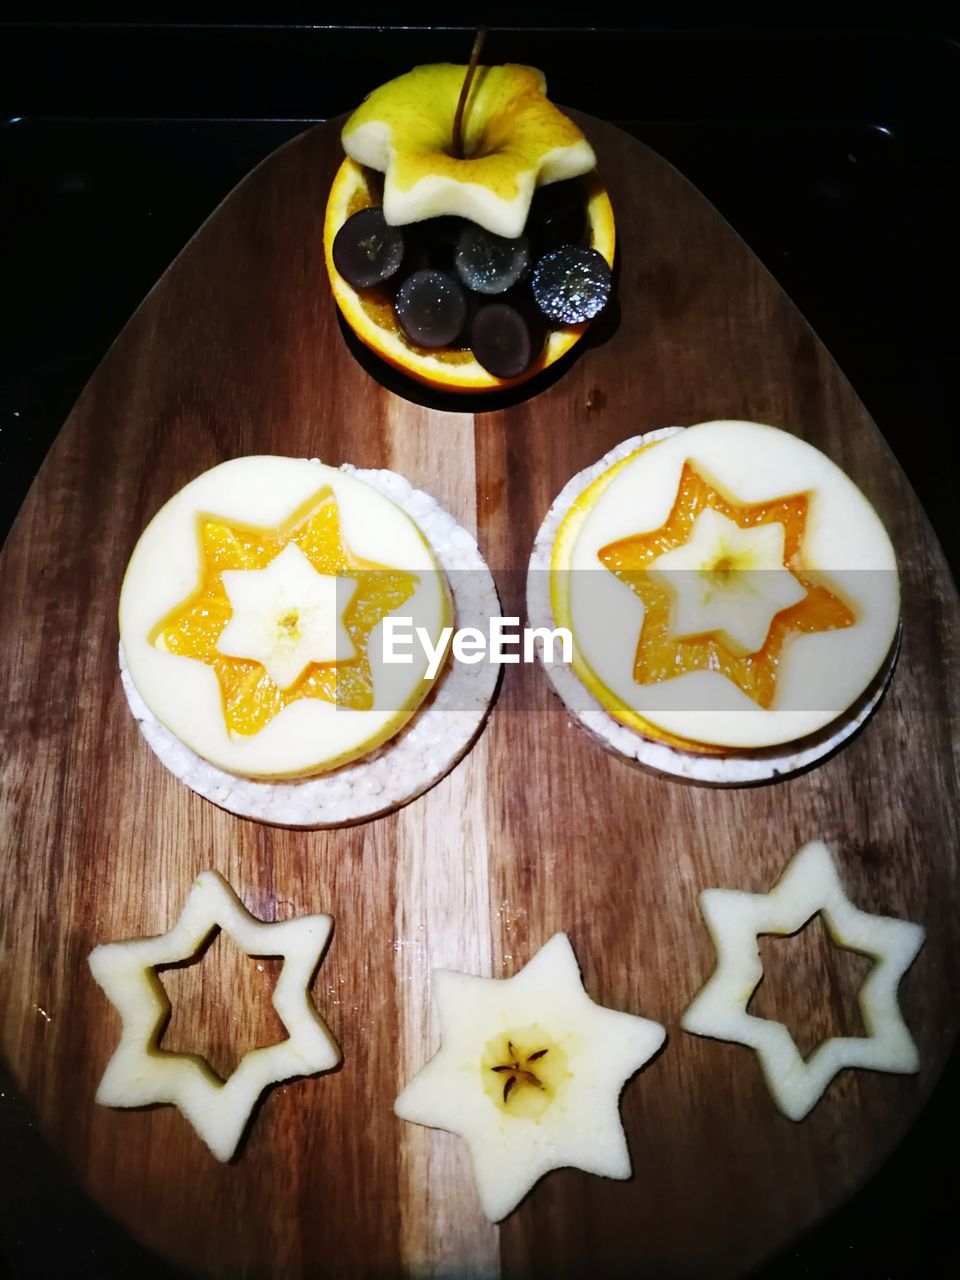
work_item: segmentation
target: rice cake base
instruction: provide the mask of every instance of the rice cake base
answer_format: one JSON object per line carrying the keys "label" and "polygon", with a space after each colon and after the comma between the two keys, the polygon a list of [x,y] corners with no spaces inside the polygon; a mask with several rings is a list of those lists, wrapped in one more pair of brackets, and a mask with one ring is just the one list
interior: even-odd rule
{"label": "rice cake base", "polygon": [[[862,728],[880,702],[892,676],[900,647],[901,625],[886,661],[870,687],[844,714],[821,731],[784,746],[740,751],[723,755],[689,752],[642,735],[614,718],[582,682],[572,667],[562,662],[545,662],[542,644],[537,645],[538,656],[554,689],[574,719],[611,751],[654,773],[688,782],[721,787],[747,786],[778,781],[805,771],[833,754]],[[569,510],[584,491],[610,467],[646,445],[675,436],[686,428],[672,425],[622,441],[596,463],[576,474],[564,487],[551,506],[537,534],[528,567],[526,598],[530,628],[556,628],[550,597],[550,574],[555,536]]]}
{"label": "rice cake base", "polygon": [[[127,670],[121,645],[119,656],[121,679],[127,701],[146,741],[166,768],[199,795],[235,815],[282,827],[313,829],[350,825],[378,817],[409,802],[443,778],[465,755],[482,728],[498,687],[499,667],[487,662],[467,666],[450,658],[429,697],[398,735],[368,756],[322,775],[299,780],[268,783],[231,774],[205,761],[165,728],[143,702]],[[490,618],[502,612],[494,581],[472,535],[428,494],[413,487],[403,476],[388,470],[360,470],[346,464],[340,469],[367,483],[395,502],[419,527],[449,579],[457,627],[474,626],[487,633]]]}

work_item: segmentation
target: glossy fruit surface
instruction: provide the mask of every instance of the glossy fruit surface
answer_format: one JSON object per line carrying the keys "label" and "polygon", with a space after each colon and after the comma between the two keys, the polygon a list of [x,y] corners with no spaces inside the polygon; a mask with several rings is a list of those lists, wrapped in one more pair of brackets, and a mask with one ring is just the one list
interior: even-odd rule
{"label": "glossy fruit surface", "polygon": [[466,298],[460,284],[446,273],[431,269],[415,271],[400,285],[395,298],[396,315],[407,337],[418,345],[429,348],[447,347],[453,344],[461,334],[467,318]]}
{"label": "glossy fruit surface", "polygon": [[594,249],[567,245],[548,254],[537,263],[532,275],[533,294],[540,309],[549,320],[565,324],[579,324],[592,320],[602,311],[610,297],[612,282],[611,268],[603,256]]}
{"label": "glossy fruit surface", "polygon": [[522,315],[515,307],[503,302],[495,302],[481,306],[473,317],[469,335],[471,348],[478,362],[494,376],[507,379],[521,376],[531,364],[532,348],[531,333]]}
{"label": "glossy fruit surface", "polygon": [[538,188],[533,197],[527,227],[535,260],[567,244],[583,246],[589,244],[588,224],[586,213],[587,192],[581,179],[571,179]]}
{"label": "glossy fruit surface", "polygon": [[455,257],[455,265],[458,276],[466,288],[483,295],[498,295],[512,287],[522,276],[530,261],[529,243],[525,236],[511,239],[495,235],[472,223],[465,223],[458,238]]}
{"label": "glossy fruit surface", "polygon": [[367,288],[380,284],[395,275],[404,257],[404,237],[399,228],[388,226],[381,208],[371,206],[352,215],[339,230],[334,240],[332,251],[334,264],[341,275],[354,287]]}

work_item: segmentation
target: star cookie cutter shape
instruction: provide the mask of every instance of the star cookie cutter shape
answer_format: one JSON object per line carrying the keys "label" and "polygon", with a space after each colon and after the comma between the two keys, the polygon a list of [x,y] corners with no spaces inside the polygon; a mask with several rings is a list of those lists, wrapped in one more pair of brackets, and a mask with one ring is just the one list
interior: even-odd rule
{"label": "star cookie cutter shape", "polygon": [[281,692],[286,692],[299,682],[310,665],[350,661],[357,653],[343,621],[343,614],[356,592],[358,582],[319,572],[297,544],[291,541],[264,569],[222,571],[221,580],[233,612],[216,643],[217,650],[224,655],[259,662]]}
{"label": "star cookie cutter shape", "polygon": [[337,497],[327,483],[276,527],[244,526],[217,515],[203,514],[196,519],[201,561],[197,586],[152,628],[150,643],[168,654],[197,661],[213,669],[221,690],[225,724],[231,734],[250,735],[260,732],[287,706],[304,698],[315,698],[350,709],[368,710],[374,707],[374,682],[368,650],[373,630],[386,615],[412,597],[418,585],[417,574],[357,558],[345,539]]}
{"label": "star cookie cutter shape", "polygon": [[[908,921],[866,913],[854,906],[844,892],[830,850],[821,840],[805,844],[795,855],[775,887],[767,895],[720,889],[705,890],[700,896],[701,908],[717,953],[717,968],[681,1018],[681,1027],[695,1034],[743,1044],[756,1050],[769,1089],[779,1109],[792,1120],[802,1120],[818,1101],[834,1076],[848,1066],[909,1075],[919,1069],[918,1052],[897,1004],[897,986],[924,943],[924,928]],[[870,956],[876,961],[858,995],[867,1036],[828,1038],[804,1061],[784,1024],[747,1013],[748,1003],[763,974],[757,937],[764,934],[787,935],[797,932],[819,911],[835,944]]]}
{"label": "star cookie cutter shape", "polygon": [[542,1176],[557,1167],[572,1166],[609,1178],[626,1179],[631,1175],[630,1157],[619,1113],[619,1098],[626,1080],[649,1061],[665,1041],[665,1029],[656,1022],[595,1004],[585,992],[574,952],[565,933],[555,934],[522,970],[509,979],[484,978],[445,970],[434,970],[433,991],[441,1029],[441,1048],[402,1091],[393,1108],[400,1118],[459,1134],[468,1145],[483,1209],[492,1222],[505,1218]]}
{"label": "star cookie cutter shape", "polygon": [[[775,615],[801,602],[808,593],[784,562],[785,526],[775,522],[744,528],[719,511],[706,506],[695,519],[688,542],[664,553],[650,563],[647,573],[661,573],[673,593],[672,633],[679,638],[718,633],[726,647],[738,655],[759,652],[764,646]],[[751,566],[737,571],[738,561]]]}
{"label": "star cookie cutter shape", "polygon": [[[219,1161],[232,1158],[260,1093],[272,1084],[294,1077],[329,1070],[341,1061],[340,1049],[313,1004],[308,990],[331,933],[333,919],[327,915],[310,915],[274,923],[263,922],[248,912],[225,879],[212,870],[198,876],[175,926],[165,935],[100,945],[90,954],[89,963],[95,978],[122,1017],[121,1038],[100,1082],[95,1099],[103,1105],[127,1108],[163,1103],[176,1105]],[[155,969],[193,957],[218,926],[248,955],[281,956],[284,962],[273,995],[273,1004],[290,1036],[287,1040],[248,1052],[226,1081],[221,1080],[201,1056],[163,1051],[157,1045],[170,1011],[170,1002]]]}
{"label": "star cookie cutter shape", "polygon": [[[599,561],[642,600],[645,611],[635,654],[634,679],[639,685],[657,684],[693,671],[716,671],[727,677],[741,692],[768,711],[774,702],[784,647],[794,635],[843,629],[857,624],[854,612],[816,575],[801,568],[803,539],[809,522],[810,494],[802,493],[747,505],[726,497],[688,461],[683,466],[674,503],[666,522],[659,529],[619,539],[598,550]],[[702,584],[719,608],[690,608],[689,601]],[[707,627],[705,634],[683,634]]]}

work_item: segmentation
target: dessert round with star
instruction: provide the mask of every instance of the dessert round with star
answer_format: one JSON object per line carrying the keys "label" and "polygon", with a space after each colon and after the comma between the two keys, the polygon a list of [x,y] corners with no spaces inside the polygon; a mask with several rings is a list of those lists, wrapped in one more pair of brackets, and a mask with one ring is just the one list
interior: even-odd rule
{"label": "dessert round with star", "polygon": [[[496,669],[443,663],[449,624],[484,626],[499,607],[492,581],[472,536],[433,500],[394,472],[335,468],[304,459],[262,456],[233,459],[202,474],[174,495],[149,523],[130,558],[119,601],[120,659],[125,691],[141,729],[165,765],[195,790],[233,812],[286,826],[324,826],[359,820],[398,806],[433,784],[462,756],[479,729],[493,695]],[[408,640],[399,660],[396,647],[383,642],[387,625],[401,617]]]}
{"label": "dessert round with star", "polygon": [[536,540],[528,577],[530,625],[569,628],[574,658],[569,666],[548,657],[544,664],[558,693],[580,721],[611,749],[661,772],[717,785],[767,781],[809,766],[851,737],[877,705],[892,671],[899,633],[899,582],[894,548],[875,510],[851,480],[825,454],[784,430],[752,422],[726,421],[660,430],[626,441],[570,481],[551,508]]}
{"label": "dessert round with star", "polygon": [[375,89],[348,119],[341,135],[346,156],[332,184],[324,224],[325,257],[333,294],[346,323],[370,350],[412,378],[448,391],[486,392],[518,384],[551,365],[572,348],[611,297],[616,230],[610,201],[597,176],[595,153],[579,127],[547,99],[543,73],[524,65],[479,66],[423,65]]}

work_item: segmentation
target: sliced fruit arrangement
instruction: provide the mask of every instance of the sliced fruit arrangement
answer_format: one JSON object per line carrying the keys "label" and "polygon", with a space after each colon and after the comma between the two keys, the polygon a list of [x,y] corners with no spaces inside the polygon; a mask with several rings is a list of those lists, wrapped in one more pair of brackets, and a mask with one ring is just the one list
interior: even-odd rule
{"label": "sliced fruit arrangement", "polygon": [[483,1210],[495,1222],[509,1214],[537,1181],[552,1169],[571,1166],[614,1179],[630,1178],[631,1162],[617,1104],[626,1080],[656,1054],[665,1040],[665,1029],[657,1022],[597,1005],[585,992],[574,952],[566,934],[558,933],[511,979],[490,979],[443,970],[433,974],[433,988],[441,1029],[441,1044],[437,1053],[407,1085],[395,1103],[396,1114],[406,1120],[462,1135],[468,1145]]}
{"label": "sliced fruit arrangement", "polygon": [[611,298],[616,229],[609,199],[597,177],[595,154],[577,126],[546,99],[544,76],[529,66],[471,66],[444,64],[419,67],[373,91],[346,123],[342,137],[347,155],[332,184],[324,225],[325,256],[334,296],[348,325],[368,348],[413,378],[450,391],[490,391],[525,380],[556,361],[571,348]]}
{"label": "sliced fruit arrangement", "polygon": [[[717,422],[656,433],[593,469],[554,505],[532,562],[549,581],[549,610],[556,623],[572,630],[575,673],[594,705],[640,736],[684,752],[719,757],[794,744],[856,715],[856,705],[891,659],[899,625],[899,585],[895,555],[885,528],[864,496],[836,465],[813,447],[786,432],[756,423]],[[715,781],[724,781],[724,765],[719,763]]]}
{"label": "sliced fruit arrangement", "polygon": [[[474,539],[434,498],[391,470],[329,469],[316,462],[272,457],[235,460],[203,475],[171,499],[143,534],[128,568],[121,599],[120,675],[127,702],[143,736],[165,768],[200,796],[241,817],[286,827],[314,829],[344,826],[387,813],[432,787],[460,760],[480,731],[496,692],[498,667],[450,662],[438,628],[444,617],[485,634],[501,610],[494,581]],[[419,621],[440,665],[417,658],[412,665],[388,665],[383,642],[386,619],[394,611]]]}
{"label": "sliced fruit arrangement", "polygon": [[421,530],[403,510],[376,488],[349,474],[314,462],[270,456],[235,459],[201,475],[174,496],[150,522],[132,554],[120,596],[120,632],[123,661],[137,693],[161,725],[206,762],[247,778],[306,777],[366,755],[397,734],[417,709],[434,683],[426,678],[426,659],[418,655],[411,665],[384,665],[382,647],[370,641],[381,620],[398,609],[424,627],[435,645],[452,612],[446,577]]}

